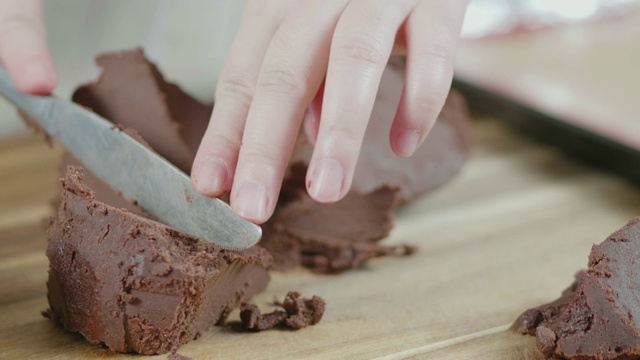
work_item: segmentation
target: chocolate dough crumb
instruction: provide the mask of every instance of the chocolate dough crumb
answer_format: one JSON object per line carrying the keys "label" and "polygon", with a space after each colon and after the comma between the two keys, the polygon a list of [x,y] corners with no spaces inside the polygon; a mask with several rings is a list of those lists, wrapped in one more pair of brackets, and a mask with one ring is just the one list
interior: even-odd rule
{"label": "chocolate dough crumb", "polygon": [[172,352],[168,355],[167,360],[193,360],[193,359],[187,356],[182,355],[178,353],[177,354],[177,350],[172,350]]}
{"label": "chocolate dough crumb", "polygon": [[640,218],[636,218],[612,235],[599,245],[594,245],[589,256],[588,270],[577,273],[575,282],[563,292],[560,298],[548,304],[525,311],[512,325],[512,330],[522,334],[535,335],[537,348],[546,356],[567,359],[595,360],[624,359],[640,359],[640,269],[637,264],[640,257]]}
{"label": "chocolate dough crumb", "polygon": [[294,329],[300,329],[308,326],[317,324],[321,319],[325,310],[325,301],[320,297],[314,295],[311,299],[302,298],[299,292],[289,292],[282,303],[278,305],[285,311],[277,310],[267,314],[262,314],[256,305],[249,303],[245,303],[241,305],[241,309],[240,316],[245,329],[258,331],[267,330],[277,327],[286,327]]}

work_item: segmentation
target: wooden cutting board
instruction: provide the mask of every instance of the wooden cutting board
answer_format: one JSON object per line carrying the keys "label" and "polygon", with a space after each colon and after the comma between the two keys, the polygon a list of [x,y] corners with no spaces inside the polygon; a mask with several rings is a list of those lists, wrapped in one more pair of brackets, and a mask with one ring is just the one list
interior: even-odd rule
{"label": "wooden cutting board", "polygon": [[[286,273],[274,273],[267,291],[254,300],[267,311],[274,297],[281,298],[290,290],[297,290],[308,296],[316,294],[327,299],[327,310],[321,324],[297,331],[269,331],[261,333],[237,333],[216,326],[200,338],[182,347],[179,353],[198,359],[336,359],[340,358],[357,359],[541,359],[533,338],[512,334],[507,327],[525,309],[552,300],[571,282],[574,273],[585,266],[591,245],[599,242],[640,212],[640,191],[620,180],[573,163],[554,150],[528,141],[504,128],[495,121],[486,119],[476,121],[477,143],[470,161],[454,182],[401,209],[388,243],[409,243],[419,247],[419,252],[410,257],[377,259],[362,268],[336,276],[313,275],[301,269]],[[50,203],[57,190],[57,165],[60,149],[51,150],[38,138],[28,137],[0,142],[0,359],[41,359],[134,358],[89,345],[78,335],[70,334],[39,314],[47,307],[45,282],[47,277],[46,238],[42,225],[51,212]],[[230,316],[230,320],[238,319],[237,311]]]}

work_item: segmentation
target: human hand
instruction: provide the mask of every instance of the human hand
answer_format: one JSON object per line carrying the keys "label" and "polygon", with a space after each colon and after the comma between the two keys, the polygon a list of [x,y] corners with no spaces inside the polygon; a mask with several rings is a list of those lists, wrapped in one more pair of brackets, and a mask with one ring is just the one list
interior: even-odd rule
{"label": "human hand", "polygon": [[0,60],[9,73],[12,80],[18,89],[22,92],[37,95],[47,95],[51,93],[57,82],[55,70],[46,42],[46,31],[43,16],[42,2],[38,0],[1,0],[0,5]]}
{"label": "human hand", "polygon": [[389,137],[394,153],[409,157],[424,140],[442,108],[451,84],[454,59],[467,0],[249,0],[246,4],[239,31],[223,65],[216,92],[216,102],[210,122],[193,165],[192,180],[197,191],[209,196],[219,196],[231,189],[231,207],[241,216],[257,223],[265,222],[273,214],[286,167],[304,117],[306,134],[315,145],[306,178],[306,187],[311,197],[320,202],[334,202],[342,198],[349,190],[361,145],[383,71],[391,54],[407,54],[407,73],[405,86]]}

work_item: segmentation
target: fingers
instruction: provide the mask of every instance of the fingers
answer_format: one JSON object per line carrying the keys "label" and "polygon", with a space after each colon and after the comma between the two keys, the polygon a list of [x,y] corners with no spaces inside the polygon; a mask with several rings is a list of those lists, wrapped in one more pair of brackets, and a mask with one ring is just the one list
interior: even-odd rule
{"label": "fingers", "polygon": [[51,93],[57,82],[55,70],[46,42],[46,32],[43,17],[42,3],[38,0],[2,0],[0,4],[0,59],[7,69],[14,83],[20,91],[31,94],[46,95]]}
{"label": "fingers", "polygon": [[404,157],[411,156],[426,137],[437,118],[446,99],[452,81],[454,61],[467,0],[431,0],[421,2],[412,12],[408,18],[405,27],[407,50],[407,67],[405,85],[396,116],[390,132],[390,144],[395,153]]}
{"label": "fingers", "polygon": [[[409,53],[407,81],[390,136],[392,147],[398,155],[409,156],[424,139],[442,106],[452,78],[453,60],[466,0],[356,0],[310,1],[254,0],[248,3],[241,27],[223,67],[216,94],[216,105],[193,167],[192,178],[197,190],[209,196],[218,196],[232,188],[231,207],[241,216],[257,223],[265,222],[273,213],[284,173],[304,117],[304,130],[315,147],[307,175],[306,187],[311,197],[320,202],[333,202],[342,198],[350,187],[362,141],[375,100],[382,73],[391,53]],[[280,14],[268,13],[274,9],[282,9]]]}
{"label": "fingers", "polygon": [[316,92],[325,74],[332,31],[339,15],[346,2],[336,1],[326,2],[309,1],[296,3],[296,16],[285,21],[274,35],[266,54],[257,80],[255,94],[248,115],[231,196],[231,206],[241,216],[257,223],[265,222],[272,214],[276,204],[284,172],[298,134],[304,112]]}
{"label": "fingers", "polygon": [[397,0],[352,0],[343,13],[335,29],[330,51],[330,58],[327,73],[320,125],[314,151],[307,174],[306,186],[311,197],[320,202],[333,202],[343,198],[350,186],[365,130],[372,110],[382,73],[392,50],[396,34],[415,1]]}
{"label": "fingers", "polygon": [[208,196],[219,196],[229,191],[232,185],[236,164],[249,107],[253,98],[260,68],[270,40],[278,26],[278,15],[274,13],[275,7],[269,1],[257,0],[246,4],[239,30],[232,44],[221,70],[216,91],[216,101],[210,122],[202,140],[191,171],[192,184],[197,191]]}

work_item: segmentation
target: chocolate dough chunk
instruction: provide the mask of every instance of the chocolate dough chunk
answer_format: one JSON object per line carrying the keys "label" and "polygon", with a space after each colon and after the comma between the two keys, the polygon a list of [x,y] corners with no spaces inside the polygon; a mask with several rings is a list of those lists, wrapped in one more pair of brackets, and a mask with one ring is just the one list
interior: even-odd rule
{"label": "chocolate dough chunk", "polygon": [[[73,101],[94,111],[113,123],[137,134],[134,138],[143,143],[184,171],[188,173],[205,130],[213,107],[201,103],[184,92],[176,85],[166,81],[156,66],[145,58],[141,48],[125,51],[100,54],[96,60],[102,71],[98,81],[77,88],[73,96]],[[85,182],[95,193],[98,200],[117,207],[123,208],[140,215],[147,215],[144,211],[127,201],[88,171],[85,175]],[[61,174],[70,165],[83,165],[66,151],[61,166]]]}
{"label": "chocolate dough chunk", "polygon": [[396,204],[396,191],[385,187],[365,195],[352,191],[342,200],[333,204],[321,204],[314,201],[303,191],[298,192],[298,197],[277,209],[273,217],[264,226],[263,238],[260,244],[272,253],[276,261],[275,267],[280,270],[285,270],[299,264],[321,273],[337,272],[362,265],[367,260],[380,256],[411,253],[410,248],[405,246],[381,246],[377,242],[387,236],[393,225],[393,210]]}
{"label": "chocolate dough chunk", "polygon": [[258,330],[258,331],[267,330],[277,327],[286,327],[294,329],[300,329],[308,326],[317,324],[321,319],[325,310],[325,301],[320,297],[314,295],[311,299],[305,299],[297,292],[289,292],[282,303],[278,304],[285,311],[277,310],[267,314],[262,314],[258,307],[254,304],[246,303],[241,305],[241,309],[240,316],[245,329]]}
{"label": "chocolate dough chunk", "polygon": [[185,172],[189,172],[202,136],[206,128],[212,107],[202,104],[185,93],[174,84],[166,82],[155,65],[149,62],[141,49],[101,54],[96,58],[97,64],[103,69],[98,81],[83,86],[76,90],[72,97],[74,102],[89,108],[114,123],[136,130],[151,146],[154,150]]}
{"label": "chocolate dough chunk", "polygon": [[589,256],[588,269],[577,274],[575,282],[563,292],[560,298],[548,304],[526,311],[513,324],[512,329],[517,332],[536,336],[538,349],[548,356],[567,359],[640,359],[640,269],[637,264],[640,257],[640,218],[636,218],[612,235],[599,245],[594,245]]}
{"label": "chocolate dough chunk", "polygon": [[[364,195],[384,186],[397,189],[400,202],[407,202],[449,181],[460,169],[469,156],[472,142],[472,134],[466,102],[460,94],[452,90],[448,97],[441,113],[422,146],[409,158],[401,158],[394,153],[389,144],[389,132],[397,109],[404,84],[404,66],[389,64],[383,75],[371,117],[366,131],[351,188]],[[287,177],[295,177],[291,167],[298,163],[306,168],[309,163],[313,147],[301,133],[297,141]]]}
{"label": "chocolate dough chunk", "polygon": [[213,325],[222,321],[232,309],[264,290],[269,280],[267,269],[272,261],[270,254],[260,247],[238,252],[224,250],[213,244],[187,235],[162,224],[105,204],[96,200],[93,193],[82,181],[83,175],[79,169],[70,167],[66,176],[62,181],[63,193],[56,217],[52,218],[48,227],[49,240],[47,254],[50,262],[49,277],[47,284],[50,309],[45,313],[52,319],[59,321],[67,330],[80,333],[91,343],[105,346],[117,352],[133,352],[143,354],[164,354],[197,337]]}

